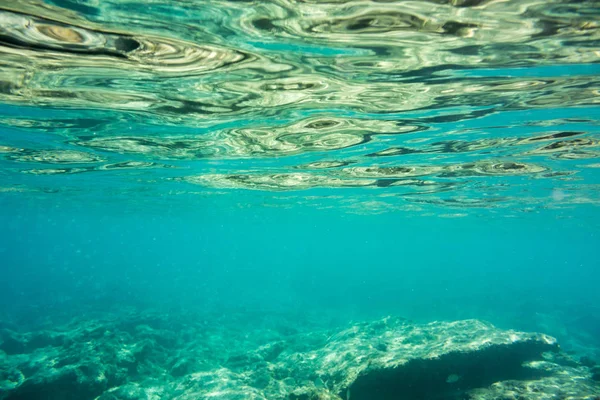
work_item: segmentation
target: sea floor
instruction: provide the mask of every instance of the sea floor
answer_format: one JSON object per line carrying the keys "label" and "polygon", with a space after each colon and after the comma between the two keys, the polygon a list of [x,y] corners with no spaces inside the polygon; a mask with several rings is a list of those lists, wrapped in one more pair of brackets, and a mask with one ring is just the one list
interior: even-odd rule
{"label": "sea floor", "polygon": [[29,325],[5,322],[0,326],[0,399],[97,399],[101,400],[132,399],[341,399],[348,400],[409,399],[414,400],[457,399],[600,399],[600,366],[596,364],[599,350],[585,355],[565,350],[556,339],[543,333],[529,333],[497,328],[489,323],[474,319],[420,323],[397,317],[347,322],[333,314],[254,312],[203,312],[178,310],[170,312],[123,307],[109,312],[91,312],[77,316],[49,319]]}

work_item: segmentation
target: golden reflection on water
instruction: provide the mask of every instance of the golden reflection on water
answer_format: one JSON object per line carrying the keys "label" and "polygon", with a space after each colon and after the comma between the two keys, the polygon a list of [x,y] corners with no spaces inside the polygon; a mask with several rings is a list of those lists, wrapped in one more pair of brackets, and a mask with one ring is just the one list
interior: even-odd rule
{"label": "golden reflection on water", "polygon": [[[137,4],[122,0],[98,2],[22,0],[4,0],[0,6],[0,104],[17,107],[33,106],[55,111],[52,117],[36,117],[30,113],[3,116],[0,126],[36,134],[53,134],[51,141],[17,140],[7,134],[0,137],[0,162],[16,188],[25,174],[40,180],[64,174],[63,181],[43,182],[59,191],[69,185],[68,176],[78,173],[115,174],[115,185],[126,184],[128,177],[117,172],[140,170],[157,193],[194,193],[199,185],[209,190],[304,191],[318,189],[353,191],[354,204],[379,204],[374,195],[389,194],[386,208],[413,209],[415,203],[457,207],[503,207],[542,202],[531,198],[537,187],[580,181],[581,197],[570,192],[553,203],[597,202],[592,174],[600,154],[596,106],[600,100],[599,4],[592,2],[523,0],[335,1],[288,0],[199,2],[155,0]],[[510,112],[523,112],[522,121],[502,120]],[[571,109],[577,117],[556,117],[553,113]],[[532,111],[548,111],[548,115],[528,116]],[[497,116],[495,126],[485,122]],[[326,193],[316,197],[331,200]]]}

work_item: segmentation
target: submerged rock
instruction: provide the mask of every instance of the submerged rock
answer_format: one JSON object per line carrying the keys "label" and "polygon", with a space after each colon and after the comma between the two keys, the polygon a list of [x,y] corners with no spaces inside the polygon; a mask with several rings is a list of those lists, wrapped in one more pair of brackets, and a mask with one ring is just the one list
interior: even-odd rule
{"label": "submerged rock", "polygon": [[422,400],[509,399],[552,399],[556,398],[589,399],[600,394],[597,372],[578,363],[570,363],[553,338],[542,334],[500,330],[487,323],[475,320],[414,324],[402,319],[392,318],[352,325],[344,329],[319,326],[301,326],[293,333],[283,333],[276,328],[283,322],[236,316],[225,319],[192,318],[170,321],[176,317],[157,314],[135,316],[129,314],[98,321],[80,321],[55,331],[46,330],[26,333],[4,332],[0,355],[0,400],[45,398],[49,399],[219,399],[374,400],[399,399]]}
{"label": "submerged rock", "polygon": [[487,323],[474,320],[451,322],[437,322],[425,325],[416,325],[393,319],[387,319],[361,327],[354,327],[341,333],[321,351],[320,370],[334,378],[335,383],[331,388],[340,398],[356,400],[365,399],[464,399],[469,390],[488,386],[495,382],[510,379],[531,379],[542,375],[521,366],[524,362],[543,359],[543,352],[558,351],[558,345],[554,339],[545,335],[500,330]]}

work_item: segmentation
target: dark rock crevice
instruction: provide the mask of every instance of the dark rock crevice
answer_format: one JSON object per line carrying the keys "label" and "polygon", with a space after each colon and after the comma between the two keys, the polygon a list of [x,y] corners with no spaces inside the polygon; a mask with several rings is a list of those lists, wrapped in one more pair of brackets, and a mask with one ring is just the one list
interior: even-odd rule
{"label": "dark rock crevice", "polygon": [[525,362],[543,359],[542,353],[549,351],[558,351],[558,345],[531,340],[512,344],[494,345],[475,352],[451,352],[434,359],[415,359],[394,368],[374,369],[368,368],[347,388],[339,396],[346,400],[461,400],[466,398],[469,390],[486,387],[498,381],[515,380],[535,380],[549,375],[544,371],[523,366]]}

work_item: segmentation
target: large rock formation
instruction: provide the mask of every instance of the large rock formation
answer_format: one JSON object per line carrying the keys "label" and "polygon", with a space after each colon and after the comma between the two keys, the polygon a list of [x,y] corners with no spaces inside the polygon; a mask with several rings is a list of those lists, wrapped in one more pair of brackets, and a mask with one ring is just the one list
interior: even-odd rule
{"label": "large rock formation", "polygon": [[542,334],[506,331],[477,320],[416,324],[397,318],[388,318],[374,322],[354,324],[344,329],[295,321],[291,317],[263,318],[236,316],[213,318],[205,316],[163,316],[159,314],[123,314],[97,320],[80,320],[62,327],[19,333],[5,328],[0,334],[0,399],[93,399],[106,400],[129,399],[201,399],[380,400],[547,399],[564,398],[585,400],[600,397],[600,386],[594,376],[593,367],[581,365],[562,353],[554,339]]}

